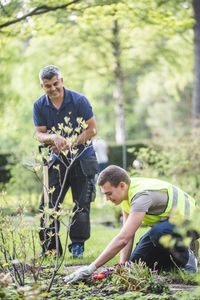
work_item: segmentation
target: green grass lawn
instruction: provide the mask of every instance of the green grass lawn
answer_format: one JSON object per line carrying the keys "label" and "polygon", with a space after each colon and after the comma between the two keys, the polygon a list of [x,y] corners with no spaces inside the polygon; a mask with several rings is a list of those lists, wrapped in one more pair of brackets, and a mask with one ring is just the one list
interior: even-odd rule
{"label": "green grass lawn", "polygon": [[[82,259],[71,259],[70,254],[67,249],[65,260],[65,264],[70,265],[88,264],[95,260],[101,253],[104,249],[119,232],[122,226],[121,222],[119,222],[120,218],[119,218],[121,209],[120,206],[115,206],[109,201],[105,201],[104,197],[97,196],[96,201],[91,203],[91,234],[90,239],[86,241],[85,245],[84,258]],[[17,201],[17,197],[10,197],[6,194],[5,199],[1,197],[0,202],[1,208],[4,208],[2,219],[5,223],[5,214],[11,212],[12,214],[12,221],[11,219],[12,226],[17,226],[17,228],[25,228],[24,224],[20,225],[19,214],[13,214],[19,206],[18,207],[19,202],[22,206],[23,198],[21,201]],[[32,228],[34,223],[39,227],[39,219],[37,215],[27,216],[28,211],[26,208],[25,212],[26,216],[25,218],[26,222],[30,224]],[[136,233],[134,244],[138,242],[139,238],[149,229],[145,227],[140,227]],[[66,208],[72,208],[73,204],[72,199],[70,191],[66,196],[64,204]],[[62,226],[60,231],[62,243],[63,247],[66,236],[66,227]],[[38,235],[37,233],[35,239],[36,253],[39,254],[41,250]],[[23,242],[19,244],[19,237],[16,230],[14,237],[16,244],[20,245],[17,250],[20,253]],[[106,264],[108,265],[113,265],[119,262],[119,254]],[[33,257],[33,252],[30,245],[27,251],[27,259]],[[0,260],[4,262],[3,254],[0,250]],[[7,245],[12,248],[12,244],[11,241],[5,241],[9,244]],[[34,195],[34,199],[38,199],[39,195],[38,196]],[[28,203],[25,204],[29,207]],[[67,242],[70,243],[70,240]]]}
{"label": "green grass lawn", "polygon": [[[85,246],[84,259],[71,259],[68,251],[65,259],[65,263],[70,265],[81,264],[88,264],[95,260],[101,253],[104,249],[119,232],[123,224],[117,222],[116,215],[118,216],[121,207],[116,207],[112,204],[108,202],[103,201],[102,197],[97,197],[95,202],[91,204],[91,234],[90,239],[86,241]],[[135,238],[134,245],[138,241],[141,236],[149,229],[145,227],[141,227],[137,232]],[[118,254],[111,260],[106,264],[110,266],[115,264],[119,262],[119,258],[120,254]],[[64,228],[62,228],[63,235],[64,237]]]}
{"label": "green grass lawn", "polygon": [[[95,202],[91,203],[91,234],[90,239],[86,241],[85,246],[84,259],[71,259],[70,254],[67,249],[65,260],[66,265],[88,264],[95,260],[100,254],[104,249],[119,232],[122,226],[122,224],[118,222],[121,209],[120,207],[116,207],[112,204],[110,202],[106,202],[103,197],[97,196]],[[12,196],[6,195],[6,199],[1,199],[1,207],[4,207],[4,216],[6,215],[6,211],[12,213],[12,218],[11,223],[19,228],[23,226],[25,229],[24,224],[20,226],[20,215],[13,214],[18,206],[19,202]],[[39,219],[37,215],[32,215],[31,217],[27,215],[27,210],[25,210],[25,218],[27,225],[35,223],[39,228]],[[66,208],[72,208],[73,204],[70,191],[65,198],[64,204]],[[60,231],[62,243],[63,247],[66,236],[66,227],[62,226]],[[38,234],[36,234],[35,243],[36,249],[36,253],[40,253],[41,249],[39,241]],[[108,265],[113,265],[119,262],[119,254],[106,264]],[[136,236],[135,243],[146,229],[142,228],[138,232]],[[19,243],[19,237],[16,231],[15,238],[16,245],[18,244],[21,249],[23,243]],[[31,258],[33,255],[32,247],[30,246],[28,250],[27,257]],[[1,251],[0,257],[4,262],[3,256]],[[11,248],[11,242],[7,241]],[[27,202],[25,206],[28,206]],[[20,253],[20,248],[18,250]],[[35,199],[37,198],[35,195]]]}
{"label": "green grass lawn", "polygon": [[[57,275],[61,275],[65,276],[66,272],[65,268],[69,266],[75,266],[89,264],[94,261],[111,241],[119,232],[122,227],[122,224],[120,218],[120,207],[116,207],[112,203],[104,201],[101,197],[97,197],[96,201],[91,204],[91,237],[86,241],[84,255],[83,259],[74,259],[70,258],[70,254],[67,250],[63,263]],[[38,233],[33,230],[34,224],[39,227],[39,215],[25,216],[19,214],[13,215],[9,217],[10,223],[6,223],[7,216],[3,215],[1,219],[4,224],[11,224],[6,227],[1,227],[9,234],[10,229],[14,229],[13,240],[12,242],[10,237],[8,240],[4,239],[4,242],[0,237],[0,267],[4,273],[6,269],[9,273],[8,263],[6,263],[3,252],[4,247],[9,248],[12,255],[13,247],[16,247],[15,263],[19,266],[17,259],[28,266],[33,263],[33,249],[31,245],[31,229],[35,234],[35,238],[36,254],[39,254],[41,250]],[[41,277],[42,279],[47,278],[47,283],[49,282],[51,274],[50,269],[52,271],[55,265],[55,261],[54,257],[50,256],[44,259],[42,266]],[[180,275],[177,271],[173,274],[166,274],[170,279],[173,275],[173,280],[177,280],[177,276],[181,282],[197,282],[189,275]],[[141,226],[136,233],[133,248],[140,238],[149,228]],[[115,257],[105,264],[107,266],[113,266],[120,261],[119,260],[120,252]],[[66,227],[61,225],[60,235],[63,247],[66,236]],[[68,196],[64,203],[66,208],[72,208],[73,204],[71,198]],[[20,230],[24,231],[24,236],[20,240],[19,236],[21,231]],[[84,284],[82,284],[83,291],[79,288],[80,294],[84,293]],[[65,224],[67,224],[67,216],[64,217]],[[60,286],[57,286],[57,292],[61,290]],[[58,280],[63,276],[57,276]],[[71,299],[80,299],[76,297]],[[46,271],[49,272],[47,277]],[[125,299],[133,299],[131,298],[122,298]],[[63,282],[61,282],[61,286],[63,286]]]}
{"label": "green grass lawn", "polygon": [[[108,227],[103,225],[99,225],[93,224],[91,227],[91,236],[89,240],[85,243],[85,247],[84,258],[82,259],[72,259],[70,258],[70,254],[68,251],[66,256],[65,263],[71,265],[88,264],[95,260],[101,253],[104,249],[119,232],[121,228],[121,226],[115,227]],[[137,231],[134,243],[135,245],[139,239],[147,230],[147,228],[143,227],[142,227]],[[115,264],[119,262],[119,254],[118,254],[111,260],[106,264],[110,266]]]}

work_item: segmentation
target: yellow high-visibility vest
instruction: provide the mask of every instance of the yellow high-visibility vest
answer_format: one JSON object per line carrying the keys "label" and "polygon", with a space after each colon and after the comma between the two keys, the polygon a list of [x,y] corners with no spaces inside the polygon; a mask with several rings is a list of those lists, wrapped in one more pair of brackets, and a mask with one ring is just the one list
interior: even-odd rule
{"label": "yellow high-visibility vest", "polygon": [[168,203],[164,212],[158,215],[154,215],[146,214],[142,222],[144,225],[151,226],[163,220],[172,215],[173,210],[177,210],[181,216],[185,216],[188,220],[195,208],[195,200],[190,196],[182,190],[175,186],[167,182],[161,180],[148,178],[141,178],[143,177],[138,178],[134,177],[135,178],[131,178],[131,181],[128,194],[128,200],[124,200],[121,204],[122,209],[129,214],[130,212],[130,207],[132,198],[138,193],[145,191],[153,191],[164,192],[168,193]]}

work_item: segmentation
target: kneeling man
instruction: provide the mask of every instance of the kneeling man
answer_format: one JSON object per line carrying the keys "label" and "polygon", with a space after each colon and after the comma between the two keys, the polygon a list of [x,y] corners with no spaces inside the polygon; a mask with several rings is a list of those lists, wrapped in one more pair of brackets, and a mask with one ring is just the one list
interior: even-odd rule
{"label": "kneeling man", "polygon": [[[146,263],[148,267],[153,268],[155,263],[157,263],[156,269],[167,269],[176,265],[185,269],[186,271],[197,272],[197,259],[191,249],[187,247],[181,242],[182,238],[177,232],[177,226],[171,222],[174,212],[178,212],[179,216],[183,217],[185,221],[190,219],[195,208],[195,200],[179,188],[167,182],[156,179],[135,177],[131,178],[124,169],[114,165],[110,165],[99,174],[98,183],[107,200],[110,200],[113,204],[117,205],[121,204],[123,216],[123,227],[119,233],[109,244],[95,261],[88,266],[81,268],[70,275],[65,277],[65,281],[69,283],[88,277],[98,268],[110,260],[121,250],[120,263],[124,263],[127,261],[137,262],[140,260]],[[142,223],[143,224],[151,227],[149,231],[141,238],[132,253],[132,249],[135,233]],[[164,235],[169,235],[173,238],[175,242],[173,247],[164,247],[160,240]],[[200,236],[196,233],[191,236],[192,242]]]}

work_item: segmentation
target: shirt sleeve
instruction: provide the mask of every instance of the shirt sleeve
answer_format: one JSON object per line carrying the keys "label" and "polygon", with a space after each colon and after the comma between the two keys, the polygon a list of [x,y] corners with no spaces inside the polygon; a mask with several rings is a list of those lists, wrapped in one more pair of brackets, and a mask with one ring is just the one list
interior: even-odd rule
{"label": "shirt sleeve", "polygon": [[46,120],[42,113],[41,109],[39,109],[39,105],[38,107],[37,102],[35,102],[33,108],[33,117],[34,125],[37,126],[47,126],[46,121],[44,120]]}
{"label": "shirt sleeve", "polygon": [[92,107],[90,103],[86,97],[84,96],[83,96],[79,98],[78,109],[78,115],[84,119],[86,121],[87,121],[93,117],[94,115],[93,110],[92,112]]}
{"label": "shirt sleeve", "polygon": [[152,203],[152,199],[149,194],[149,193],[145,191],[140,193],[139,193],[134,196],[131,201],[130,213],[135,212],[148,212],[149,208],[150,207]]}

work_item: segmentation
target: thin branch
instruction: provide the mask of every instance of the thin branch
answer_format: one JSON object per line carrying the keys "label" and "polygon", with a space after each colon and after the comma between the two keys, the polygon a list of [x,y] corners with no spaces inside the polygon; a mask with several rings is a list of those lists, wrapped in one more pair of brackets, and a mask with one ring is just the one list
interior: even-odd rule
{"label": "thin branch", "polygon": [[[54,269],[49,285],[47,289],[47,292],[50,292],[52,286],[54,281],[54,279],[58,271],[63,263],[67,249],[68,240],[69,236],[70,227],[72,226],[74,222],[73,223],[72,218],[70,215],[69,219],[69,223],[67,227],[68,227],[67,230],[65,242],[65,246],[63,255],[61,259],[61,261],[59,265],[57,264]],[[58,257],[58,250],[57,252],[57,259]],[[76,213],[78,210],[78,209],[74,212]],[[57,262],[58,264],[58,261]]]}
{"label": "thin branch", "polygon": [[73,1],[68,3],[64,5],[58,6],[53,7],[44,5],[42,6],[37,7],[28,13],[19,18],[17,18],[13,20],[9,21],[5,23],[0,24],[0,29],[11,25],[19,22],[27,18],[28,17],[36,15],[44,14],[50,11],[54,11],[59,9],[63,9],[73,4],[80,2],[82,0],[73,0]]}

